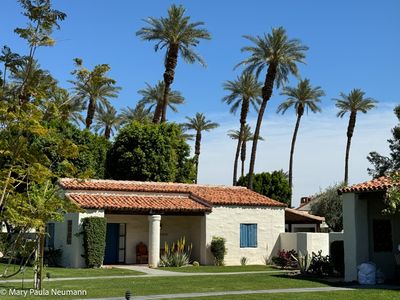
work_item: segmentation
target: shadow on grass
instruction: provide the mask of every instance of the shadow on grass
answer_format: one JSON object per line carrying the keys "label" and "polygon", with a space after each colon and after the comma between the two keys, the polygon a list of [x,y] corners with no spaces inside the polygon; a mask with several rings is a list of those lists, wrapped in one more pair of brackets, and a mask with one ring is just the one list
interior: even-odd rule
{"label": "shadow on grass", "polygon": [[359,285],[356,281],[350,282],[344,282],[344,278],[334,277],[319,277],[315,275],[293,274],[273,274],[268,276],[284,279],[290,279],[310,282],[314,282],[334,287],[346,287],[354,289],[376,289],[391,290],[395,291],[400,290],[400,281],[389,281],[385,284],[367,285]]}

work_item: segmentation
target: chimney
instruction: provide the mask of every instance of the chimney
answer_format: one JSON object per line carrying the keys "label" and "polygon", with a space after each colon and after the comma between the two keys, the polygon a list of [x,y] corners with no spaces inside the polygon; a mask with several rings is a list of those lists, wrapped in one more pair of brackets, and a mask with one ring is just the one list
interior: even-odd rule
{"label": "chimney", "polygon": [[300,203],[302,204],[300,205],[304,205],[310,202],[311,201],[311,197],[301,197]]}

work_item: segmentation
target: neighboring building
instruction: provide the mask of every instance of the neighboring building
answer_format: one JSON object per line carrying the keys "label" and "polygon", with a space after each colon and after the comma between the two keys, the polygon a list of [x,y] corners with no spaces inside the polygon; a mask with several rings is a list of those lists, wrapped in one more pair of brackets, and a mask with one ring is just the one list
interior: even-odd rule
{"label": "neighboring building", "polygon": [[311,214],[306,211],[301,211],[296,209],[286,208],[285,211],[285,232],[321,232],[321,225],[325,220],[325,218]]}
{"label": "neighboring building", "polygon": [[[380,178],[341,189],[339,193],[343,194],[343,215],[344,237],[345,269],[345,281],[350,281],[357,280],[357,266],[365,262],[374,262],[381,271],[385,274],[386,278],[393,278],[395,274],[396,262],[395,255],[399,253],[398,246],[400,243],[400,214],[390,215],[383,215],[385,191],[394,184],[388,177],[380,177]],[[400,183],[394,183],[400,185]]]}
{"label": "neighboring building", "polygon": [[82,208],[84,212],[67,214],[63,223],[50,223],[55,236],[48,242],[63,251],[62,265],[70,267],[84,267],[81,231],[82,218],[94,216],[106,217],[107,229],[105,264],[125,263],[130,264],[136,263],[136,251],[138,244],[142,249],[144,243],[148,248],[148,263],[153,266],[157,265],[165,242],[171,243],[184,236],[187,242],[193,244],[192,259],[204,264],[213,264],[213,258],[208,247],[214,235],[226,238],[227,253],[225,259],[226,265],[239,265],[241,257],[247,257],[250,264],[261,264],[265,257],[276,254],[279,249],[279,234],[284,231],[284,214],[285,204],[261,195],[243,187],[234,187],[185,184],[125,181],[61,179],[59,183],[64,190],[66,196]]}
{"label": "neighboring building", "polygon": [[[307,220],[308,219],[303,219],[303,223],[299,223],[300,226],[290,226],[293,228],[297,228],[296,231],[288,230],[290,232],[330,232],[329,228],[325,221],[325,218],[322,216],[317,216],[312,213],[312,206],[316,199],[310,196],[311,197],[302,197],[300,200],[300,205],[295,210],[299,212],[299,213],[303,213],[303,216],[307,216],[311,217]],[[292,219],[296,217],[293,216],[292,218],[289,217],[288,221],[295,225]],[[287,226],[290,223],[286,222]],[[303,225],[307,223],[309,225]],[[304,230],[301,229],[303,226]],[[288,226],[285,227],[288,229]]]}

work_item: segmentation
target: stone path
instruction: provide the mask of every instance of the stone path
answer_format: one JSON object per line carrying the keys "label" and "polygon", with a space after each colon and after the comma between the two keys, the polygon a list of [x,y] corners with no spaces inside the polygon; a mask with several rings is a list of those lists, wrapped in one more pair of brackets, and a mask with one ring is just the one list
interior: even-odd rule
{"label": "stone path", "polygon": [[[282,289],[260,290],[252,290],[230,291],[213,292],[191,293],[168,294],[137,296],[132,295],[131,300],[142,300],[165,299],[188,298],[200,297],[215,296],[241,295],[250,294],[265,294],[288,293],[294,293],[317,292],[321,292],[344,291],[350,291],[355,290],[351,288],[331,287],[318,287],[316,288],[298,288]],[[87,300],[124,300],[124,297],[112,297],[108,298],[102,298],[84,299]]]}

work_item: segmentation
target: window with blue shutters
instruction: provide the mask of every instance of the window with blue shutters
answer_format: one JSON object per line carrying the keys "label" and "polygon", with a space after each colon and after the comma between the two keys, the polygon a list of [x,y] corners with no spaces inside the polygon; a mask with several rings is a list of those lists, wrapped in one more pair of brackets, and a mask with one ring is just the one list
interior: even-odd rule
{"label": "window with blue shutters", "polygon": [[240,224],[240,247],[243,248],[249,247],[256,248],[257,246],[257,224]]}

